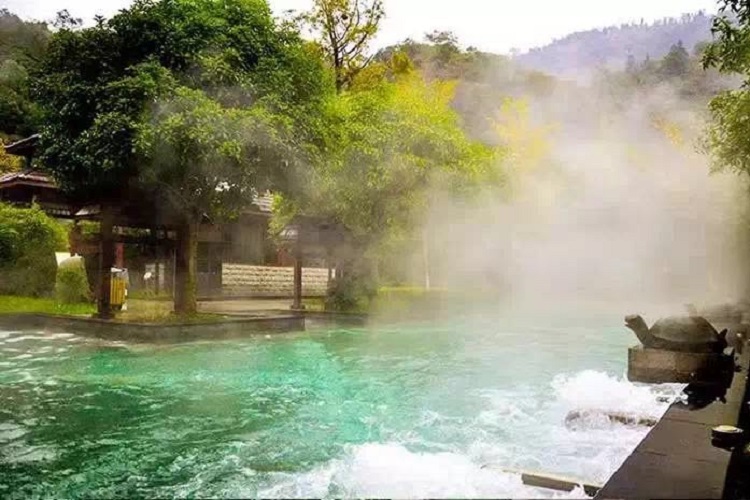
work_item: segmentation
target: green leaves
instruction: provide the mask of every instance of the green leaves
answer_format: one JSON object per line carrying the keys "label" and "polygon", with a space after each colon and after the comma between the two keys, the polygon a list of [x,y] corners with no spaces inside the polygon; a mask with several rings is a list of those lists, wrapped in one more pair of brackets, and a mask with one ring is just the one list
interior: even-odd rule
{"label": "green leaves", "polygon": [[300,21],[307,25],[325,51],[327,58],[335,73],[337,90],[341,91],[349,87],[355,78],[369,63],[371,59],[367,54],[370,43],[379,30],[379,25],[385,14],[382,0],[314,0],[312,10],[300,16]]}
{"label": "green leaves", "polygon": [[54,278],[57,266],[54,254],[62,237],[63,230],[54,220],[49,217],[37,206],[27,209],[17,208],[0,203],[0,294],[14,294],[32,296],[40,296],[51,292],[54,287]]}
{"label": "green leaves", "polygon": [[170,200],[176,209],[222,217],[230,217],[243,207],[251,203],[253,194],[271,187],[283,188],[294,154],[283,131],[283,122],[261,107],[247,109],[225,108],[202,92],[184,87],[178,87],[172,96],[159,102],[149,114],[149,121],[140,125],[136,143],[136,150],[150,167],[141,171],[140,181],[146,185],[157,186],[168,194]]}
{"label": "green leaves", "polygon": [[705,67],[716,67],[725,72],[735,72],[747,75],[750,71],[750,7],[746,3],[735,0],[724,0],[723,5],[720,9],[720,15],[714,19],[712,30],[715,41],[709,44],[704,53],[703,62]]}
{"label": "green leaves", "polygon": [[459,197],[474,192],[490,183],[498,181],[499,164],[496,157],[498,151],[469,139],[462,129],[459,118],[451,106],[455,85],[449,82],[426,82],[419,74],[407,72],[392,82],[381,80],[378,84],[342,94],[328,105],[326,119],[326,144],[314,166],[313,181],[307,192],[304,207],[309,211],[326,214],[341,222],[363,241],[375,246],[388,244],[389,239],[409,238],[429,204],[433,192],[449,192]]}
{"label": "green leaves", "polygon": [[[716,39],[706,48],[703,58],[704,67],[716,67],[723,72],[739,72],[745,80],[742,89],[724,92],[712,99],[709,108],[711,121],[706,131],[702,147],[713,156],[714,170],[729,169],[738,173],[750,174],[750,7],[747,3],[733,0],[724,0],[720,15],[714,21],[713,32]],[[730,19],[727,14],[733,15],[736,20]]]}
{"label": "green leaves", "polygon": [[89,200],[121,197],[129,184],[174,204],[166,209],[194,214],[232,215],[242,203],[250,203],[253,189],[286,189],[290,165],[295,165],[298,146],[287,132],[293,128],[299,141],[320,140],[314,120],[333,86],[320,58],[311,57],[306,44],[294,33],[276,26],[265,0],[139,0],[109,20],[82,30],[62,29],[54,35],[43,70],[36,79],[37,94],[45,109],[41,160],[68,192]]}
{"label": "green leaves", "polygon": [[703,146],[706,151],[713,155],[714,170],[729,169],[737,173],[750,174],[750,92],[744,90],[723,92],[711,101],[709,109],[711,121],[704,138]]}
{"label": "green leaves", "polygon": [[34,132],[39,120],[39,109],[31,100],[29,85],[29,73],[35,70],[47,44],[50,33],[44,23],[26,22],[4,9],[0,9],[0,133],[19,137],[29,135]]}

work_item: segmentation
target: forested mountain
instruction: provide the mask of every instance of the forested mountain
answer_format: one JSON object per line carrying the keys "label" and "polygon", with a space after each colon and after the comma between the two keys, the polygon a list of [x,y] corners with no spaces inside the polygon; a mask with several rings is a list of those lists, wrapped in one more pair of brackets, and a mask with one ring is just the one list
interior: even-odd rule
{"label": "forested mountain", "polygon": [[713,16],[702,12],[694,14],[685,14],[678,18],[667,18],[651,24],[643,22],[573,33],[546,46],[533,49],[516,57],[517,62],[529,68],[568,78],[589,76],[596,68],[624,69],[630,55],[639,61],[647,58],[658,59],[666,55],[674,44],[681,42],[690,52],[697,44],[710,40]]}
{"label": "forested mountain", "polygon": [[[29,74],[38,63],[43,56],[51,33],[45,23],[24,21],[7,10],[0,8],[0,141],[9,142],[35,132],[38,119],[38,108],[30,97]],[[7,170],[13,170],[21,166],[18,158],[8,156],[0,148],[0,173]]]}

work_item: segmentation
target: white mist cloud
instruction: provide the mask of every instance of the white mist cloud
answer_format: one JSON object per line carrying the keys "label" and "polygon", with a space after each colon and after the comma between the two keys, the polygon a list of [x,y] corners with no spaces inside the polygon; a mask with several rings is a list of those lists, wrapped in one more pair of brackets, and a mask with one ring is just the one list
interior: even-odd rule
{"label": "white mist cloud", "polygon": [[[553,138],[550,159],[537,171],[524,175],[512,202],[492,201],[477,209],[467,209],[448,204],[436,207],[429,224],[433,248],[431,264],[434,280],[449,286],[500,288],[508,301],[529,304],[588,302],[627,304],[700,304],[740,299],[746,291],[747,271],[743,251],[743,238],[747,236],[740,219],[747,213],[747,184],[733,174],[709,174],[708,158],[696,153],[691,142],[702,125],[696,106],[682,102],[670,88],[664,87],[637,94],[616,116],[607,105],[587,109],[581,102],[553,98],[535,105],[546,120],[559,119],[558,134]],[[680,147],[671,143],[652,123],[654,108],[670,109],[669,118],[682,126],[686,141]],[[606,126],[595,125],[601,113],[610,119]],[[588,115],[589,125],[581,125],[581,115]]]}

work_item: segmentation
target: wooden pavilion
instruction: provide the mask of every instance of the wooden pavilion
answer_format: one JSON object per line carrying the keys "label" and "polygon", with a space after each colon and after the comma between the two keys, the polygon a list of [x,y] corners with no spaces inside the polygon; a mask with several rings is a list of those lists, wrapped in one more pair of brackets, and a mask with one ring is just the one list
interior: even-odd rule
{"label": "wooden pavilion", "polygon": [[[36,202],[49,216],[72,220],[74,224],[70,240],[71,254],[84,255],[90,280],[97,284],[94,291],[100,303],[100,310],[107,310],[104,304],[109,304],[110,273],[106,271],[112,267],[123,267],[126,252],[136,261],[154,263],[156,292],[161,282],[166,285],[164,291],[175,292],[174,284],[180,267],[188,265],[180,259],[180,228],[176,217],[159,209],[149,197],[133,194],[105,207],[98,203],[87,203],[71,199],[62,192],[53,179],[41,170],[32,168],[32,161],[39,136],[35,136],[4,146],[6,153],[24,157],[27,161],[25,170],[0,175],[0,201],[27,207]],[[216,224],[204,219],[197,230],[197,293],[200,298],[220,295],[222,287],[222,266],[225,261],[262,265],[279,265],[282,258],[268,234],[272,197],[267,193],[256,196],[235,222]],[[324,263],[329,269],[329,278],[336,259],[336,248],[346,243],[346,233],[341,226],[319,218],[298,216],[283,233],[294,268],[294,297],[292,309],[302,308],[302,261]],[[83,221],[98,222],[101,230],[95,235],[83,236],[79,223]]]}

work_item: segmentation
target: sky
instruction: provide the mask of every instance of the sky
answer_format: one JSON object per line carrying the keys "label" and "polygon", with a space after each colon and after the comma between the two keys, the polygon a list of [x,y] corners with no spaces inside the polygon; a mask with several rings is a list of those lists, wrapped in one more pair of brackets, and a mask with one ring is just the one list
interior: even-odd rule
{"label": "sky", "polygon": [[[399,42],[407,38],[421,40],[424,34],[436,30],[450,30],[457,34],[462,44],[493,52],[507,53],[514,49],[522,51],[543,45],[573,32],[642,20],[651,21],[665,17],[673,17],[702,10],[713,13],[717,10],[717,0],[500,0],[384,0],[386,13],[381,32],[375,43],[376,48]],[[0,5],[25,18],[44,20],[53,19],[57,11],[67,9],[76,17],[89,21],[97,14],[109,16],[130,4],[130,0],[0,0]],[[277,15],[288,9],[302,10],[309,7],[311,0],[269,0]]]}

